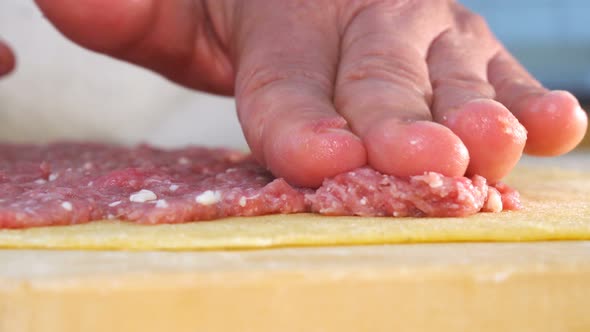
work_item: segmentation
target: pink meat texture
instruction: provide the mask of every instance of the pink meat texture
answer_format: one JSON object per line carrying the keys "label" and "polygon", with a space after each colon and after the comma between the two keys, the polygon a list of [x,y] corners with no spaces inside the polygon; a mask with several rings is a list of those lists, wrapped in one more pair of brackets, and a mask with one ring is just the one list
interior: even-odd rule
{"label": "pink meat texture", "polygon": [[483,177],[447,177],[433,172],[411,177],[397,177],[382,174],[368,167],[357,169],[326,180],[319,189],[293,187],[283,180],[275,178],[249,155],[231,150],[194,147],[166,150],[144,145],[133,147],[88,143],[57,143],[45,145],[0,144],[0,228],[22,228],[40,226],[77,224],[106,219],[132,221],[144,224],[177,223],[216,219],[233,216],[251,216],[308,212],[332,215],[415,217],[464,217],[479,212],[498,212],[504,210],[516,210],[521,207],[518,192],[501,183],[490,186]]}

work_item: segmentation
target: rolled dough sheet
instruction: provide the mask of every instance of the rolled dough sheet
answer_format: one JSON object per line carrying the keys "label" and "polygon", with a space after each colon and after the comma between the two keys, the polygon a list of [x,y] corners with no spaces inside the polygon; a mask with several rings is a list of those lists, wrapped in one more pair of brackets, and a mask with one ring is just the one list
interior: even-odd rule
{"label": "rolled dough sheet", "polygon": [[467,218],[386,218],[330,217],[306,214],[232,218],[214,221],[169,225],[139,225],[127,222],[102,221],[72,226],[35,228],[20,230],[0,230],[0,248],[74,249],[177,250],[251,249],[273,247],[402,243],[435,242],[575,240],[590,240],[590,153],[576,153],[558,161],[562,168],[525,161],[506,181],[521,192],[525,209],[517,212],[483,213]]}

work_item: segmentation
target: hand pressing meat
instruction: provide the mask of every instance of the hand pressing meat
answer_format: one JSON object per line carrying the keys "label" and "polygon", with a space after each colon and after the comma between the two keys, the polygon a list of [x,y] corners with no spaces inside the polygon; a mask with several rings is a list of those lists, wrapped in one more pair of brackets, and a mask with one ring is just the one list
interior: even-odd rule
{"label": "hand pressing meat", "polygon": [[587,117],[574,97],[565,91],[547,91],[519,64],[493,36],[483,19],[451,0],[193,0],[36,0],[48,19],[67,37],[90,49],[149,68],[182,85],[205,91],[236,96],[238,112],[244,133],[256,158],[276,175],[296,185],[319,186],[324,179],[368,164],[380,172],[396,175],[413,175],[434,171],[450,176],[479,174],[494,182],[504,177],[518,161],[523,151],[537,155],[557,155],[569,151],[579,143],[587,128]]}

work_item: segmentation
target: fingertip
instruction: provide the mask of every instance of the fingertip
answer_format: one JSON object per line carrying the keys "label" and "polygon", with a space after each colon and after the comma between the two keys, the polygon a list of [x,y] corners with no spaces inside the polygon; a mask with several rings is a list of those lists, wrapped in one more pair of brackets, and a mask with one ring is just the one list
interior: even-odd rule
{"label": "fingertip", "polygon": [[369,164],[377,170],[384,173],[399,176],[419,175],[429,171],[437,172],[447,176],[463,176],[469,162],[469,154],[465,146],[457,136],[449,129],[439,124],[428,121],[402,122],[395,119],[381,122],[373,126],[364,138],[367,151]]}
{"label": "fingertip", "polygon": [[527,131],[507,108],[492,99],[476,99],[465,104],[458,110],[449,114],[443,123],[459,136],[468,149],[471,158],[467,174],[484,176],[491,182],[497,182],[508,174],[521,158],[527,138]]}
{"label": "fingertip", "polygon": [[542,156],[557,156],[568,152],[575,148],[582,140],[586,132],[588,124],[588,117],[585,111],[581,107],[576,98],[570,92],[555,90],[540,96],[534,96],[525,99],[516,104],[517,112],[515,112],[519,120],[528,129],[528,140],[524,151],[528,154]]}
{"label": "fingertip", "polygon": [[9,73],[14,70],[16,64],[16,60],[13,53],[8,46],[1,42],[0,43],[0,76],[3,76]]}
{"label": "fingertip", "polygon": [[267,166],[275,176],[284,178],[293,185],[304,187],[319,187],[324,179],[366,165],[366,152],[361,140],[355,135],[346,129],[334,128],[323,128],[317,131],[317,126],[310,124],[294,125],[281,128],[279,132],[264,133],[267,138],[263,144],[264,159]]}

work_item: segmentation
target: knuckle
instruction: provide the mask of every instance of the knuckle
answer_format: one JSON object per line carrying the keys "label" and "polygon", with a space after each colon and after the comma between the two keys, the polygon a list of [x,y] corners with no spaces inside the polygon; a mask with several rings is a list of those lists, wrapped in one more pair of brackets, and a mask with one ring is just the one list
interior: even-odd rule
{"label": "knuckle", "polygon": [[397,16],[403,12],[407,12],[421,5],[422,1],[418,0],[340,0],[338,13],[339,23],[343,30],[354,22],[359,17],[368,12],[374,11],[383,14],[389,13],[388,14]]}
{"label": "knuckle", "polygon": [[440,90],[446,88],[454,88],[464,90],[474,91],[478,93],[477,94],[491,98],[495,97],[495,89],[490,83],[479,78],[462,75],[455,75],[455,77],[450,77],[437,79],[432,82],[432,86],[434,91]]}
{"label": "knuckle", "polygon": [[302,65],[292,65],[287,67],[269,66],[262,66],[251,70],[238,77],[238,90],[241,95],[248,96],[253,95],[279,85],[286,84],[306,84],[315,86],[327,91],[332,88],[332,80],[326,75],[315,70],[307,69],[308,66]]}
{"label": "knuckle", "polygon": [[482,15],[474,13],[470,13],[467,17],[467,24],[475,30],[478,31],[488,30],[488,25],[486,20]]}
{"label": "knuckle", "polygon": [[330,0],[316,0],[312,1],[306,0],[291,0],[288,2],[286,2],[285,6],[286,10],[297,18],[309,20],[310,18],[314,18],[317,21],[326,21],[328,18],[332,18],[337,11],[337,5],[334,1]]}
{"label": "knuckle", "polygon": [[395,83],[410,82],[418,85],[422,80],[417,68],[405,63],[402,61],[395,61],[391,59],[384,59],[382,55],[365,55],[365,56],[344,66],[342,73],[344,81],[355,81],[369,79],[376,79]]}
{"label": "knuckle", "polygon": [[491,31],[486,20],[482,15],[470,11],[464,10],[457,16],[456,21],[458,30],[467,35],[473,35],[479,38],[489,37],[491,35]]}
{"label": "knuckle", "polygon": [[237,78],[238,82],[238,90],[240,93],[240,95],[250,95],[255,92],[264,88],[276,82],[284,81],[287,77],[286,73],[283,71],[268,67],[264,67],[260,68],[256,68],[245,72],[240,73]]}
{"label": "knuckle", "polygon": [[415,61],[420,57],[415,57],[413,52],[406,52],[386,47],[379,47],[365,50],[356,54],[355,58],[341,64],[340,73],[340,81],[345,83],[363,80],[376,80],[389,83],[400,88],[404,88],[415,91],[422,95],[428,94],[430,89],[427,66],[425,61]]}
{"label": "knuckle", "polygon": [[501,78],[493,83],[496,91],[498,95],[504,95],[509,92],[518,91],[522,95],[538,93],[545,90],[544,89],[541,84],[537,81],[533,79],[527,79],[520,77],[507,77]]}

